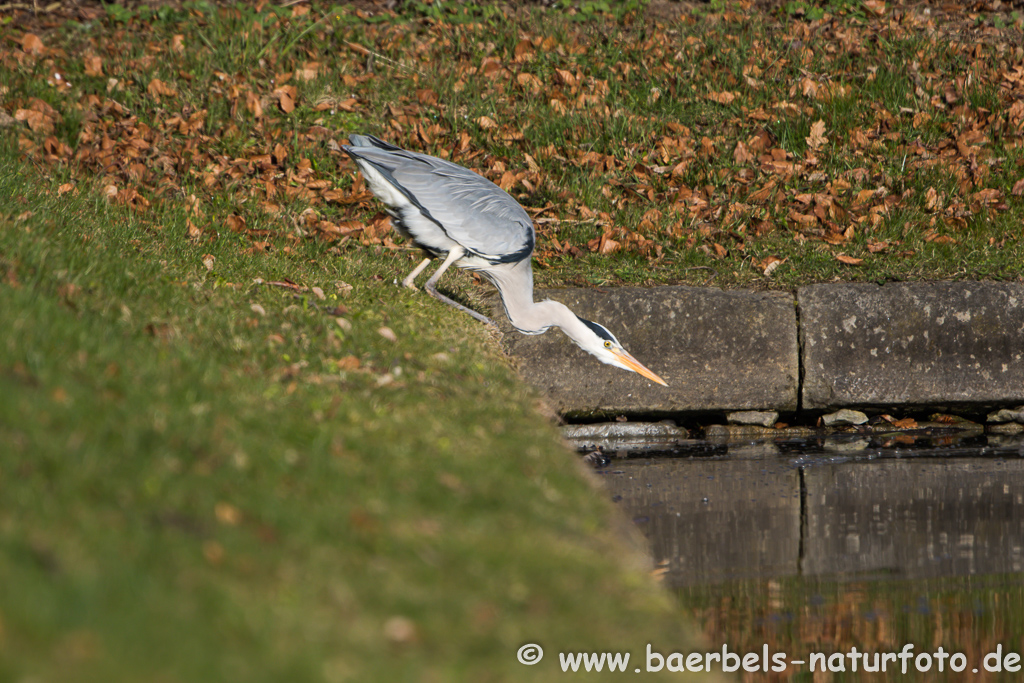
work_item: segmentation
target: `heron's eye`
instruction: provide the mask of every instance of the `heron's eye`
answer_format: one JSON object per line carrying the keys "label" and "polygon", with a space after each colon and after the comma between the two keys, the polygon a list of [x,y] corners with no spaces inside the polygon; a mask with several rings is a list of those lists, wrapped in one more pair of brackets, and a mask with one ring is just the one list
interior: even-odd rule
{"label": "heron's eye", "polygon": [[604,347],[608,349],[611,349],[612,347],[612,342],[606,340],[604,343]]}

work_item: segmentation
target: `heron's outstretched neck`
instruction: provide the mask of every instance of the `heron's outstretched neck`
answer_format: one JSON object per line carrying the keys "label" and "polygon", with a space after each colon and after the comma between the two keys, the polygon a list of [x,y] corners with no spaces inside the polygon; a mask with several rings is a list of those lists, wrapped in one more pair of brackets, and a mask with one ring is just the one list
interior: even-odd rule
{"label": "heron's outstretched neck", "polygon": [[506,313],[513,327],[525,334],[540,334],[552,327],[559,327],[574,341],[586,326],[565,304],[549,300],[534,303],[532,273],[530,259],[526,260],[491,270],[486,273],[499,291]]}

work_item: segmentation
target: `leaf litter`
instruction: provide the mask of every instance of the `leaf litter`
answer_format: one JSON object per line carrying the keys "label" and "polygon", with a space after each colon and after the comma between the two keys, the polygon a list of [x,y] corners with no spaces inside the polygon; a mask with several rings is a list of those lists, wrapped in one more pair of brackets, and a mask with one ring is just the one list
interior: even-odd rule
{"label": "leaf litter", "polygon": [[[945,11],[937,4],[869,1],[803,20],[775,11],[754,13],[748,1],[729,9],[680,11],[666,22],[628,13],[575,23],[544,8],[519,9],[503,32],[460,7],[409,20],[371,3],[351,8],[299,5],[275,13],[267,3],[248,8],[195,7],[168,15],[138,14],[129,28],[95,7],[78,9],[96,24],[86,37],[62,31],[60,21],[19,16],[9,40],[0,43],[0,64],[13,75],[0,107],[17,122],[6,129],[26,158],[64,171],[74,181],[97,176],[111,201],[144,214],[157,202],[187,200],[193,208],[182,229],[197,244],[223,238],[201,207],[229,205],[223,225],[249,242],[242,252],[253,257],[314,239],[340,249],[403,248],[361,177],[340,150],[348,132],[371,132],[400,146],[430,152],[474,169],[519,199],[533,215],[538,229],[537,262],[544,267],[623,257],[661,280],[685,279],[694,264],[748,272],[747,281],[787,271],[808,282],[877,265],[876,275],[896,277],[919,268],[899,262],[935,260],[987,224],[990,249],[1020,248],[1024,184],[1024,20],[981,1],[967,12]],[[241,48],[224,55],[195,37],[195,27],[219,24],[254,33],[258,60]],[[826,255],[835,265],[814,269]]]}

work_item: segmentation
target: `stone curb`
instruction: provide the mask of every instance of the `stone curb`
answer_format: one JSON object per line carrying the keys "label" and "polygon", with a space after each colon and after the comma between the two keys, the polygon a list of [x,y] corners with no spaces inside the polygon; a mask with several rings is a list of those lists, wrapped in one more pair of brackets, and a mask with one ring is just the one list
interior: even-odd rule
{"label": "stone curb", "polygon": [[561,300],[579,315],[607,326],[631,353],[670,384],[660,387],[635,374],[600,364],[555,330],[535,337],[513,332],[495,298],[493,315],[505,333],[503,343],[527,381],[546,394],[556,410],[571,417],[596,417],[617,414],[675,415],[744,410],[821,411],[843,407],[983,410],[1024,404],[1024,283],[968,282],[884,284],[845,283],[804,286],[793,293],[672,286],[648,288],[538,290],[536,298]]}

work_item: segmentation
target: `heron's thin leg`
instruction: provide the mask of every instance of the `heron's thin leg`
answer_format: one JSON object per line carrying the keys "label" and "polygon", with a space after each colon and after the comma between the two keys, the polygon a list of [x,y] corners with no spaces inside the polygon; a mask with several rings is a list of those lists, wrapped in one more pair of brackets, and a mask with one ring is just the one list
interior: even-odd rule
{"label": "heron's thin leg", "polygon": [[411,272],[401,282],[402,286],[414,290],[418,290],[414,283],[415,279],[419,276],[429,263],[431,262],[432,258],[427,257]]}
{"label": "heron's thin leg", "polygon": [[436,287],[436,283],[450,265],[466,254],[462,247],[457,246],[450,251],[442,264],[434,274],[429,278],[424,287],[430,295],[447,304],[470,315],[474,318],[497,329],[497,325],[493,321],[479,313],[468,308],[456,302],[437,291]]}

